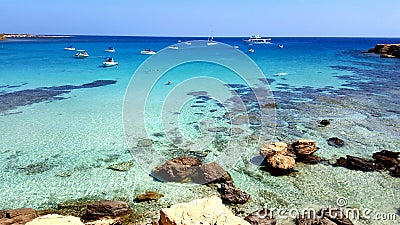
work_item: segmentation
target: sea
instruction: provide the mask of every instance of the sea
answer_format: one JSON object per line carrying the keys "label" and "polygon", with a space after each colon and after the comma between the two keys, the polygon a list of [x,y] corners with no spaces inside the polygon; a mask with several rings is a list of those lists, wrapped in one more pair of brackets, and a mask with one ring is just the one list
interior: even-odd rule
{"label": "sea", "polygon": [[[76,36],[65,38],[10,38],[0,44],[0,209],[27,207],[38,209],[56,208],[62,202],[104,199],[125,200],[138,212],[147,213],[146,220],[156,219],[160,208],[195,199],[219,194],[215,189],[200,184],[180,184],[160,181],[150,174],[153,168],[174,157],[185,155],[201,158],[206,163],[215,161],[230,173],[236,186],[251,195],[251,201],[238,207],[239,212],[249,213],[261,207],[286,210],[295,209],[338,207],[369,211],[353,220],[355,224],[397,224],[400,219],[400,179],[391,176],[387,171],[363,172],[332,166],[336,159],[350,155],[370,159],[373,153],[383,150],[400,151],[400,60],[395,58],[381,58],[375,54],[363,52],[379,43],[400,43],[400,38],[272,37],[271,44],[247,46],[240,37],[214,37],[218,44],[208,45],[207,38],[181,37]],[[291,143],[300,139],[311,139],[317,143],[318,150],[315,154],[325,159],[324,163],[308,164],[297,163],[293,174],[282,176],[275,176],[261,169],[258,149],[264,144],[276,141]],[[156,203],[134,203],[135,196],[149,191],[155,191],[164,195]],[[63,50],[70,45],[87,51],[90,56],[85,59],[74,59],[75,51]],[[336,136],[344,141],[343,147],[331,146],[326,140]],[[119,66],[103,68],[102,64],[107,57],[113,57]],[[156,51],[154,55],[140,54],[146,48]],[[278,219],[283,224],[294,224],[293,219]],[[318,123],[323,119],[331,121],[329,125],[323,127]],[[115,53],[103,51],[111,46],[115,48]]]}

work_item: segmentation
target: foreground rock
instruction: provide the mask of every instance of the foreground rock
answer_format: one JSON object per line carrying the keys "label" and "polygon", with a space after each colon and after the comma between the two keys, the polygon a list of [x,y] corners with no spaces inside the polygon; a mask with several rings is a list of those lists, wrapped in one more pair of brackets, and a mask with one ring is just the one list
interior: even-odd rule
{"label": "foreground rock", "polygon": [[224,182],[218,190],[220,192],[222,201],[225,203],[230,204],[243,204],[247,202],[249,200],[250,196],[250,195],[245,192],[244,192],[237,188],[232,184],[226,184]]}
{"label": "foreground rock", "polygon": [[292,144],[293,150],[295,154],[301,156],[305,156],[310,155],[317,151],[318,149],[316,145],[315,141],[310,140],[306,139],[302,139],[296,141]]}
{"label": "foreground rock", "polygon": [[343,140],[337,137],[332,137],[328,139],[327,138],[327,143],[331,146],[338,147],[336,148],[343,147],[345,143],[344,142]]}
{"label": "foreground rock", "polygon": [[71,216],[64,216],[56,214],[49,214],[47,215],[41,216],[36,218],[30,222],[26,223],[26,225],[83,225],[85,224],[81,222],[80,218]]}
{"label": "foreground rock", "polygon": [[229,173],[227,172],[215,162],[208,164],[202,164],[201,160],[197,158],[185,156],[180,157],[169,160],[164,164],[158,167],[153,170],[152,175],[156,178],[163,181],[174,182],[190,182],[202,184],[217,183],[232,182],[232,179]]}
{"label": "foreground rock", "polygon": [[94,203],[87,206],[86,213],[84,216],[85,219],[92,220],[99,219],[105,217],[115,217],[119,216],[124,215],[130,212],[130,207],[126,202],[120,201],[102,200],[104,201],[99,201]]}
{"label": "foreground rock", "polygon": [[369,53],[373,53],[380,54],[380,57],[385,58],[400,58],[400,44],[377,44],[375,47],[368,50]]}
{"label": "foreground rock", "polygon": [[269,210],[265,208],[264,208],[250,214],[246,217],[243,219],[247,221],[252,225],[276,225],[276,219],[272,211]]}
{"label": "foreground rock", "polygon": [[222,200],[214,195],[213,197],[201,199],[198,199],[188,203],[181,203],[173,205],[169,208],[162,209],[160,212],[160,216],[159,225],[176,225],[191,224],[214,225],[250,225],[247,221],[235,216],[229,209],[222,204]]}
{"label": "foreground rock", "polygon": [[344,158],[342,157],[338,159],[334,165],[337,166],[345,167],[349,169],[364,171],[369,171],[386,170],[390,171],[390,174],[395,177],[400,177],[400,152],[395,152],[387,150],[382,150],[382,151],[374,153],[372,157],[374,160],[357,157],[348,155]]}
{"label": "foreground rock", "polygon": [[0,224],[3,225],[9,225],[13,224],[18,225],[22,225],[38,217],[38,216],[35,210],[30,208],[19,208],[21,209],[4,210],[0,210]]}
{"label": "foreground rock", "polygon": [[352,221],[347,218],[342,212],[340,209],[335,209],[329,208],[327,209],[322,209],[315,215],[311,213],[311,214],[307,215],[303,215],[297,218],[296,224],[299,225],[330,225],[353,225]]}

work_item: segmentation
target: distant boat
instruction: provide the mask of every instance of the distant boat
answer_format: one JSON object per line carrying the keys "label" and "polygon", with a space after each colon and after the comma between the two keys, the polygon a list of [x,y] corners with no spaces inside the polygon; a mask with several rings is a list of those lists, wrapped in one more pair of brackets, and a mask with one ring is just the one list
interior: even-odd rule
{"label": "distant boat", "polygon": [[115,52],[115,51],[114,47],[109,47],[104,51],[107,52],[111,52],[111,53]]}
{"label": "distant boat", "polygon": [[185,44],[187,45],[191,45],[192,43],[188,41],[186,41]]}
{"label": "distant boat", "polygon": [[71,45],[72,46],[65,47],[64,50],[70,51],[74,51],[77,49]]}
{"label": "distant boat", "polygon": [[208,39],[207,45],[209,46],[211,45],[215,45],[219,42],[217,42],[213,40],[213,36],[211,35]]}
{"label": "distant boat", "polygon": [[111,57],[107,57],[105,61],[103,63],[103,67],[108,67],[117,66],[118,64],[118,62],[115,62],[113,58]]}
{"label": "distant boat", "polygon": [[139,53],[146,55],[152,55],[156,54],[156,52],[151,50],[147,48],[143,50]]}
{"label": "distant boat", "polygon": [[169,49],[178,50],[179,48],[180,47],[173,45],[175,46],[170,46],[168,47]]}
{"label": "distant boat", "polygon": [[271,38],[263,38],[259,35],[252,35],[249,39],[243,40],[244,44],[252,45],[253,44],[271,44]]}
{"label": "distant boat", "polygon": [[248,51],[248,53],[254,53],[254,49],[253,48],[249,48]]}
{"label": "distant boat", "polygon": [[285,72],[280,72],[273,75],[278,76],[283,76],[289,74]]}
{"label": "distant boat", "polygon": [[279,48],[283,48],[284,47],[283,44],[278,45]]}
{"label": "distant boat", "polygon": [[234,48],[237,49],[240,47],[237,45],[235,45]]}
{"label": "distant boat", "polygon": [[85,51],[87,50],[77,50],[77,53],[73,56],[76,58],[82,59],[85,58],[89,57],[89,54]]}
{"label": "distant boat", "polygon": [[181,43],[181,40],[178,40],[178,43]]}

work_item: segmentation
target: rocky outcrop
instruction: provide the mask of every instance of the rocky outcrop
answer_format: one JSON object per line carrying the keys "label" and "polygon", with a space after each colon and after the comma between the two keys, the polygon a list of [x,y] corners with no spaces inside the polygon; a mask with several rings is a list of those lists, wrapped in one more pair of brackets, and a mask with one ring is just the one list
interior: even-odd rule
{"label": "rocky outcrop", "polygon": [[250,196],[250,195],[245,192],[244,192],[237,188],[231,183],[228,184],[222,183],[220,188],[217,190],[220,192],[222,201],[227,204],[243,204],[247,202],[249,200]]}
{"label": "rocky outcrop", "polygon": [[400,44],[377,44],[375,47],[368,50],[368,53],[372,53],[381,54],[379,55],[383,58],[400,58]]}
{"label": "rocky outcrop", "polygon": [[156,201],[162,197],[165,196],[156,192],[150,191],[149,191],[143,194],[137,195],[135,199],[136,202],[151,201]]}
{"label": "rocky outcrop", "polygon": [[395,177],[399,177],[400,159],[400,152],[395,152],[387,150],[382,150],[382,151],[374,153],[372,157],[374,159],[366,159],[358,157],[347,155],[346,158],[342,157],[336,160],[335,166],[345,167],[349,169],[364,171],[369,171],[386,170],[390,171],[391,175]]}
{"label": "rocky outcrop", "polygon": [[319,126],[324,127],[330,124],[330,121],[326,119],[322,119],[324,120],[319,121]]}
{"label": "rocky outcrop", "polygon": [[89,220],[93,220],[105,217],[115,217],[119,216],[124,215],[130,212],[130,207],[126,202],[120,201],[103,200],[103,201],[94,202],[94,203],[87,206],[86,213],[84,216],[84,218]]}
{"label": "rocky outcrop", "polygon": [[276,219],[272,211],[269,210],[265,208],[258,210],[250,214],[246,217],[243,219],[247,221],[252,225],[276,225]]}
{"label": "rocky outcrop", "polygon": [[3,225],[12,225],[10,224],[17,225],[23,225],[30,221],[34,219],[38,216],[35,210],[30,208],[19,208],[21,209],[4,210],[0,210],[0,224]]}
{"label": "rocky outcrop", "polygon": [[227,207],[222,204],[222,200],[215,196],[208,198],[198,199],[188,203],[181,203],[173,205],[169,208],[165,208],[160,211],[160,216],[159,225],[172,225],[191,224],[214,225],[250,225],[247,221],[235,216]]}
{"label": "rocky outcrop", "polygon": [[260,155],[264,157],[263,163],[266,167],[264,168],[271,173],[275,175],[283,175],[292,172],[295,166],[296,161],[314,164],[323,160],[320,158],[311,154],[318,150],[315,142],[311,140],[302,139],[296,141],[291,144],[280,142],[275,142],[266,144],[260,148]]}
{"label": "rocky outcrop", "polygon": [[5,35],[4,34],[0,34],[0,41],[3,41],[7,39]]}
{"label": "rocky outcrop", "polygon": [[201,184],[218,183],[231,182],[232,180],[231,175],[216,163],[214,162],[207,164],[202,164],[201,160],[197,158],[185,156],[180,157],[169,160],[164,164],[158,167],[153,170],[152,174],[155,178],[163,181],[174,182],[191,182]]}
{"label": "rocky outcrop", "polygon": [[326,209],[322,209],[318,212],[315,214],[311,213],[307,215],[302,215],[297,218],[296,223],[298,225],[319,225],[323,224],[330,225],[353,225],[352,221],[347,218],[343,213],[341,209],[336,209],[328,208]]}
{"label": "rocky outcrop", "polygon": [[46,215],[38,217],[30,222],[26,223],[26,225],[56,225],[54,224],[61,225],[83,225],[85,224],[81,222],[80,218],[71,216],[64,216],[56,214],[50,214]]}

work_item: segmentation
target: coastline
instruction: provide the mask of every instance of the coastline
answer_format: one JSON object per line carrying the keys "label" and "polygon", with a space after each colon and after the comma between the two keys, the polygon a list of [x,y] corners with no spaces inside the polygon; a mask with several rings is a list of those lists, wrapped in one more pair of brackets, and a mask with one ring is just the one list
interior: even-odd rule
{"label": "coastline", "polygon": [[74,37],[71,35],[47,35],[29,34],[1,34],[6,38],[69,38]]}

